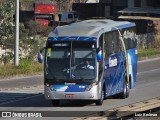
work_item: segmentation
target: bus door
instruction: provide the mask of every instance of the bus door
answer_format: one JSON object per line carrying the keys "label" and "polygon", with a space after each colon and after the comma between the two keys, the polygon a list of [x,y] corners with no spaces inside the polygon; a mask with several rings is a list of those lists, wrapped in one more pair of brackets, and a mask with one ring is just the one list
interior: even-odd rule
{"label": "bus door", "polygon": [[[104,51],[104,34],[102,34],[99,39],[99,49],[98,47],[99,50],[97,51],[101,51],[101,60],[98,60],[99,65],[98,68],[98,79],[99,81],[103,81],[104,67],[104,53],[103,55]],[[102,84],[103,84],[103,83],[102,82]]]}
{"label": "bus door", "polygon": [[119,37],[119,33],[117,31],[113,31],[113,32],[106,33],[105,38],[105,57],[104,78],[106,81],[106,95],[109,96],[116,94],[121,92],[121,88],[123,88],[123,78],[125,74],[125,61],[124,52],[122,50],[122,46],[121,41]]}

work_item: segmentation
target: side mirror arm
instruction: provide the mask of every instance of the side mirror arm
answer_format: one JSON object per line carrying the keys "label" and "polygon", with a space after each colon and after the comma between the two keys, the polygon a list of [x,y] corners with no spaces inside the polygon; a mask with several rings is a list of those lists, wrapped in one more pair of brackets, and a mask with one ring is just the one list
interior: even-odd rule
{"label": "side mirror arm", "polygon": [[40,49],[39,52],[42,54],[45,48],[46,47],[44,47]]}
{"label": "side mirror arm", "polygon": [[37,58],[39,63],[43,63],[43,54],[42,56],[43,51],[45,48],[44,46],[43,48],[39,50],[37,54]]}

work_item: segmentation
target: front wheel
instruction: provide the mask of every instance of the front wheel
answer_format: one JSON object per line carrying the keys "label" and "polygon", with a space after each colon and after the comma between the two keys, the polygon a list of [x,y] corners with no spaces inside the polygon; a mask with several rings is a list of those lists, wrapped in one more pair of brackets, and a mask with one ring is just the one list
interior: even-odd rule
{"label": "front wheel", "polygon": [[101,93],[101,98],[96,101],[96,105],[100,105],[99,106],[103,104],[104,96],[104,88]]}

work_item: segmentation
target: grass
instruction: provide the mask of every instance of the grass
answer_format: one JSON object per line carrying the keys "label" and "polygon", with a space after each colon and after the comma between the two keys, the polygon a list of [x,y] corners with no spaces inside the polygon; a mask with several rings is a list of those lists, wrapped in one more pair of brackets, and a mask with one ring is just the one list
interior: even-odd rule
{"label": "grass", "polygon": [[43,70],[43,64],[41,64],[37,62],[32,62],[27,60],[24,60],[20,61],[20,62],[19,66],[14,66],[13,64],[1,65],[0,66],[0,78],[5,78],[18,75],[34,75],[35,73],[42,72]]}
{"label": "grass", "polygon": [[150,48],[148,49],[139,49],[138,52],[138,57],[142,58],[143,57],[149,57],[160,56],[160,48],[158,49],[154,48]]}

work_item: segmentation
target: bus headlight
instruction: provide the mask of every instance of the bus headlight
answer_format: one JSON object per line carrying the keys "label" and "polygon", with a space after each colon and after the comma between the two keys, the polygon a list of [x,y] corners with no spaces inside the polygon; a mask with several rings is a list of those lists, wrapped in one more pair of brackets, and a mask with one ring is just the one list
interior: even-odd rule
{"label": "bus headlight", "polygon": [[86,91],[90,91],[90,90],[93,86],[92,85],[88,85],[86,88]]}
{"label": "bus headlight", "polygon": [[49,85],[47,82],[45,85],[50,88],[51,91],[55,91],[54,86],[53,85]]}
{"label": "bus headlight", "polygon": [[55,91],[54,87],[55,86],[51,85],[49,87],[51,91]]}
{"label": "bus headlight", "polygon": [[87,86],[85,91],[90,91],[93,87],[94,86],[98,85],[95,83],[92,84]]}

